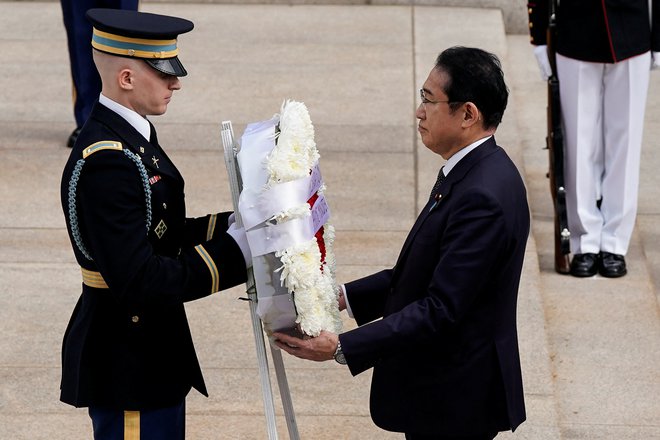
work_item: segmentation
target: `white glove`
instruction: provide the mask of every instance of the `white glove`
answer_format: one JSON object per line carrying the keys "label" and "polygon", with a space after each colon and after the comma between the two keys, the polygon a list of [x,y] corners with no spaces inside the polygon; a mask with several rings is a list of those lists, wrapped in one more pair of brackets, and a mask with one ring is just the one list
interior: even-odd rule
{"label": "white glove", "polygon": [[250,267],[252,264],[252,256],[251,251],[249,246],[244,228],[237,227],[235,222],[232,222],[228,228],[227,232],[235,241],[239,246],[243,254],[246,266],[246,267]]}
{"label": "white glove", "polygon": [[653,70],[660,69],[660,52],[652,52],[652,57],[651,70]]}
{"label": "white glove", "polygon": [[549,59],[547,51],[547,45],[540,45],[534,47],[534,54],[537,60],[541,74],[542,80],[547,81],[552,74],[552,70]]}

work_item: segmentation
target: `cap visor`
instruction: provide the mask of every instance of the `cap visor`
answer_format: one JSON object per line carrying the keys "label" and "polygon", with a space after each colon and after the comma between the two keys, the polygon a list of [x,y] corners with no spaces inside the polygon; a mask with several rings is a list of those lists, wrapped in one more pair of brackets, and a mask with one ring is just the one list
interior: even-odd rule
{"label": "cap visor", "polygon": [[187,71],[177,57],[166,59],[145,59],[145,61],[155,69],[161,72],[178,77],[182,77],[187,75]]}

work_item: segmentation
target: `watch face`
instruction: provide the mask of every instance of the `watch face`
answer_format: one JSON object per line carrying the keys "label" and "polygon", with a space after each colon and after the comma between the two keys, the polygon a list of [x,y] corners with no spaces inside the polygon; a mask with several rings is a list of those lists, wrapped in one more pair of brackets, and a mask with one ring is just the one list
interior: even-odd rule
{"label": "watch face", "polygon": [[346,365],[347,363],[346,359],[343,353],[344,352],[339,352],[335,355],[335,359],[339,364]]}
{"label": "watch face", "polygon": [[338,341],[338,343],[334,356],[335,361],[342,365],[346,365],[348,363],[347,362],[341,347],[341,341]]}

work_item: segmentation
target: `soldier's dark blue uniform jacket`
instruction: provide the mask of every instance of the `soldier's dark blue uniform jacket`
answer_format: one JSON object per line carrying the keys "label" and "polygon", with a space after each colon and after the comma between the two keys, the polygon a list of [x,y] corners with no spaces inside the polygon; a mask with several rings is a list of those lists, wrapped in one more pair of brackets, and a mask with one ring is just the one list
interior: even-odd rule
{"label": "soldier's dark blue uniform jacket", "polygon": [[[590,62],[609,63],[618,62],[649,51],[660,51],[660,0],[652,0],[653,17],[650,17],[648,0],[561,0],[556,12],[557,28],[557,40],[556,47],[557,53],[573,59]],[[534,45],[546,45],[549,16],[549,0],[535,0],[528,2],[529,21],[531,41]]]}
{"label": "soldier's dark blue uniform jacket", "polygon": [[183,304],[246,281],[245,261],[238,245],[226,232],[229,212],[195,219],[185,218],[184,179],[159,145],[152,126],[152,141],[148,142],[118,114],[97,103],[83,129],[64,170],[61,189],[61,200],[76,259],[82,269],[82,292],[65,333],[62,350],[61,401],[77,406],[92,406],[130,410],[144,410],[179,404],[193,387],[203,394],[207,392],[195,351]]}

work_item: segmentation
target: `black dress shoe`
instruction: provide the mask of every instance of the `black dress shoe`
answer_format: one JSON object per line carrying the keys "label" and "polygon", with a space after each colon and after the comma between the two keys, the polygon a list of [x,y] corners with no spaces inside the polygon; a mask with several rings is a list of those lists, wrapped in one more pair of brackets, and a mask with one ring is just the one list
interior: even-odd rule
{"label": "black dress shoe", "polygon": [[592,253],[585,253],[583,254],[576,254],[574,255],[570,265],[570,274],[576,277],[590,277],[595,275],[598,271],[598,265],[599,261],[598,254]]}
{"label": "black dress shoe", "polygon": [[623,255],[615,254],[607,252],[601,252],[599,255],[599,268],[598,268],[600,275],[610,278],[614,278],[626,275],[627,271],[625,259]]}
{"label": "black dress shoe", "polygon": [[76,141],[81,130],[81,127],[78,127],[72,132],[67,141],[66,147],[70,148],[74,148],[73,147]]}

